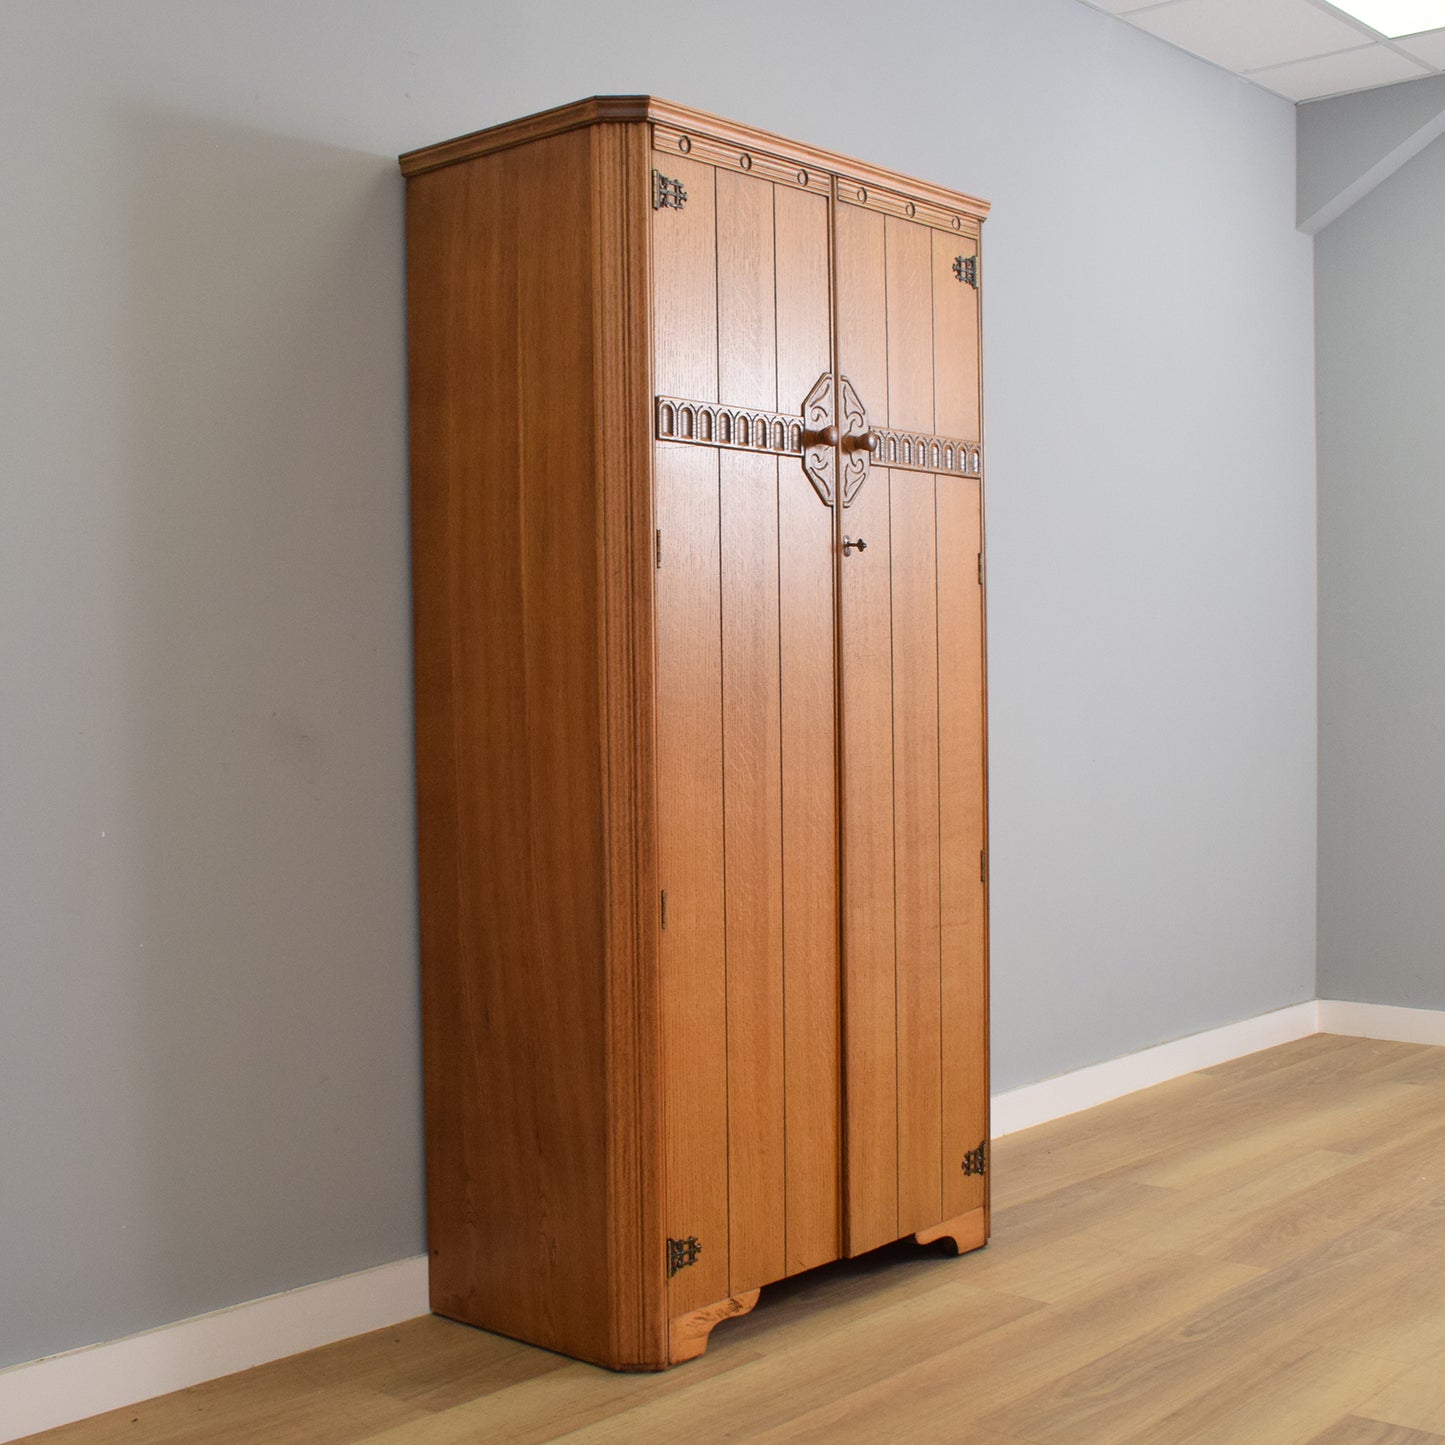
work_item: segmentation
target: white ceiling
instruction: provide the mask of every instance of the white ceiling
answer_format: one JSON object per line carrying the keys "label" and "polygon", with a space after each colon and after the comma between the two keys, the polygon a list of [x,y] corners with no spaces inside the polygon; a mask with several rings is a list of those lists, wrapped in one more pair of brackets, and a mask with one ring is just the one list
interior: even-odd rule
{"label": "white ceiling", "polygon": [[1445,71],[1445,28],[1391,40],[1320,0],[1094,0],[1084,1],[1289,99],[1299,101],[1400,82]]}

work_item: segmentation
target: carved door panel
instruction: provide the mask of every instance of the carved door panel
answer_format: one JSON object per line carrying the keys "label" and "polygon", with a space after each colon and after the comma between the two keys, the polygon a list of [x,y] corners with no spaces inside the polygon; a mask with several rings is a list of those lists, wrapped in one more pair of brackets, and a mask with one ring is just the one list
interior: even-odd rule
{"label": "carved door panel", "polygon": [[849,200],[856,193],[840,182],[836,218],[837,358],[841,389],[855,392],[860,407],[844,436],[840,626],[841,677],[846,1249],[852,1255],[969,1212],[985,1203],[980,1146],[986,1135],[987,1028],[982,867],[984,803],[977,303],[975,241]]}
{"label": "carved door panel", "polygon": [[660,876],[667,907],[661,938],[668,1234],[686,1244],[669,1284],[669,1313],[675,1317],[838,1256],[841,1248],[835,729],[833,511],[808,475],[801,417],[805,396],[830,369],[829,202],[825,191],[669,155],[654,193],[653,240],[658,558],[657,625]]}

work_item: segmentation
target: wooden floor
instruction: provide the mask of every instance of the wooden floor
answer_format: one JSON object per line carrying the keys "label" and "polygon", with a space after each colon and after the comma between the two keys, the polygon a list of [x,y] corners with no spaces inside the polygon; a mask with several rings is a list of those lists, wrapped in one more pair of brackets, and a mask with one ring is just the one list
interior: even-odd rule
{"label": "wooden floor", "polygon": [[704,1358],[659,1376],[618,1376],[437,1319],[421,1319],[32,1438],[53,1445],[129,1442],[469,1445],[479,1442],[961,1442],[966,1445],[1006,1442],[1219,1442],[1223,1445],[1420,1445],[1445,1441],[1445,1049],[1319,1036],[1183,1078],[1095,1110],[998,1141],[994,1151],[995,1236],[987,1251],[955,1259],[901,1245],[767,1290],[753,1315],[718,1329]]}

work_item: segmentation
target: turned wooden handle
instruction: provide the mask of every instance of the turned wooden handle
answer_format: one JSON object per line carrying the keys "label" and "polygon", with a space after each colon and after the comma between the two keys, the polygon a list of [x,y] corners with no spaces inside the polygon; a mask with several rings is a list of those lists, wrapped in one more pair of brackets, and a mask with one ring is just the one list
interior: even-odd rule
{"label": "turned wooden handle", "polygon": [[806,433],[805,444],[809,446],[822,445],[831,447],[838,445],[840,433],[836,425],[828,425],[819,430]]}
{"label": "turned wooden handle", "polygon": [[851,452],[856,451],[863,451],[871,454],[877,451],[881,444],[881,437],[876,431],[870,430],[859,434],[850,436],[844,439],[844,449]]}

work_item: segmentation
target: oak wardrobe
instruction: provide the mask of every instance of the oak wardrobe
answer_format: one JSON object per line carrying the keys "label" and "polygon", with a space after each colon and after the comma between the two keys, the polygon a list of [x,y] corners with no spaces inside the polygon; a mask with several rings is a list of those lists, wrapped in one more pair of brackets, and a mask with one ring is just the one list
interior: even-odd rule
{"label": "oak wardrobe", "polygon": [[972,1250],[988,1238],[988,1050],[980,373],[981,201],[650,97],[598,97],[406,155],[418,814],[431,1303],[437,1312],[617,1369],[657,1369],[701,1353],[713,1324],[749,1309],[767,1283],[910,1235]]}

